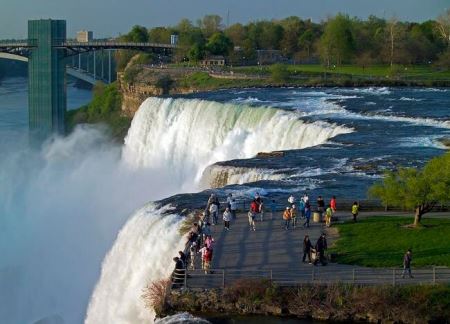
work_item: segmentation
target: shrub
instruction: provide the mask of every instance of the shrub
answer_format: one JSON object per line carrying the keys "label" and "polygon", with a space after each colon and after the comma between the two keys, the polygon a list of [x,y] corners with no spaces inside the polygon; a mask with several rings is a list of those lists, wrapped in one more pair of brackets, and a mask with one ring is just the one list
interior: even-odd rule
{"label": "shrub", "polygon": [[143,293],[141,297],[144,299],[145,307],[154,310],[158,314],[164,313],[167,306],[168,294],[169,296],[171,281],[168,279],[160,279],[162,280],[155,281],[151,283],[145,288],[144,287]]}
{"label": "shrub", "polygon": [[289,78],[289,72],[287,66],[283,64],[275,64],[270,67],[271,77],[274,82],[281,83],[286,82]]}

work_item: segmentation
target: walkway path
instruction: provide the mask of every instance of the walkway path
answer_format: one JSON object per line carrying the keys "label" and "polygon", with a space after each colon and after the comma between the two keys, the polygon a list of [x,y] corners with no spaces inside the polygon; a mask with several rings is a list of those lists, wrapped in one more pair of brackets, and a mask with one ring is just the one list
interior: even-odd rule
{"label": "walkway path", "polygon": [[393,284],[431,282],[450,281],[450,268],[437,269],[438,275],[434,274],[432,269],[414,270],[415,279],[401,279],[401,269],[381,268],[376,269],[333,263],[329,263],[326,267],[302,263],[302,244],[304,235],[308,234],[314,246],[322,231],[327,233],[328,246],[332,245],[336,237],[333,227],[325,228],[323,224],[313,223],[306,229],[301,226],[303,222],[299,217],[299,226],[294,229],[285,230],[279,212],[271,220],[270,213],[266,213],[264,221],[256,222],[256,232],[249,229],[247,214],[238,214],[237,220],[231,223],[231,228],[228,232],[221,223],[212,227],[212,232],[215,242],[212,267],[214,273],[206,275],[200,270],[190,271],[187,281],[189,287],[205,287],[223,286],[225,280],[229,282],[238,278],[255,277],[271,278],[279,283],[308,282],[312,280],[325,282],[336,281],[355,282],[369,284],[378,284],[382,283]]}

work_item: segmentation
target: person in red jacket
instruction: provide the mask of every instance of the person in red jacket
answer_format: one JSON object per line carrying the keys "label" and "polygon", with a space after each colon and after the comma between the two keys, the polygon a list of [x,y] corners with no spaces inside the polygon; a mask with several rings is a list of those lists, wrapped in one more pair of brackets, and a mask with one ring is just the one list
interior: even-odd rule
{"label": "person in red jacket", "polygon": [[336,213],[336,197],[334,196],[332,196],[332,199],[330,201],[330,206],[334,214],[335,211]]}

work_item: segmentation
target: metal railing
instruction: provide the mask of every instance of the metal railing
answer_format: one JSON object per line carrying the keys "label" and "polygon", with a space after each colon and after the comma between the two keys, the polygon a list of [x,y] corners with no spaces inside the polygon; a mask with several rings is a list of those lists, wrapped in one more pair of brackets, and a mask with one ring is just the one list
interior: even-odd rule
{"label": "metal railing", "polygon": [[311,269],[285,270],[274,269],[262,270],[213,269],[210,269],[206,274],[204,270],[176,270],[172,275],[173,289],[181,288],[190,289],[221,288],[225,288],[240,280],[258,279],[263,280],[267,280],[276,285],[281,286],[292,286],[310,284],[326,285],[339,283],[361,285],[416,285],[446,283],[450,283],[450,268],[444,267],[437,267],[412,269],[413,279],[407,275],[403,278],[403,268],[367,268],[337,269],[333,266],[323,267],[319,267],[311,266]]}
{"label": "metal railing", "polygon": [[[359,212],[370,211],[411,211],[400,208],[387,205],[383,205],[381,201],[373,199],[365,199],[361,200],[356,200],[359,205]],[[263,199],[265,212],[270,212],[271,208],[271,201],[275,200],[276,211],[283,211],[289,204],[286,196],[286,199],[275,199],[263,197]],[[351,199],[337,199],[337,211],[348,211],[350,214],[351,207],[355,201]],[[237,207],[239,211],[248,211],[250,207],[251,199],[236,198]],[[450,211],[450,202],[447,203],[436,205],[432,211],[437,212],[446,211]],[[313,212],[317,211],[317,202],[315,198],[309,197]],[[227,201],[220,201],[221,210],[227,206]],[[328,203],[328,199],[325,203],[326,207]]]}

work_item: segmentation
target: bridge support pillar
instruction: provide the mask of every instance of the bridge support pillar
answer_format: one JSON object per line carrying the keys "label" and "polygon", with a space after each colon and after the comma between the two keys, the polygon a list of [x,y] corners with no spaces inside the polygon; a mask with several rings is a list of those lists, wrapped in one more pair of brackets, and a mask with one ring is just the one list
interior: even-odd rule
{"label": "bridge support pillar", "polygon": [[96,80],[96,52],[94,49],[93,54],[93,65],[94,63],[93,70],[94,80]]}
{"label": "bridge support pillar", "polygon": [[108,76],[108,82],[110,85],[111,81],[111,50],[108,50],[108,67],[109,71]]}
{"label": "bridge support pillar", "polygon": [[33,141],[37,141],[41,142],[53,134],[63,134],[65,130],[66,94],[66,75],[64,59],[66,50],[55,46],[65,41],[66,37],[66,22],[63,20],[45,20],[32,20],[28,22],[28,38],[36,41],[37,47],[33,48],[30,54],[28,71],[29,75],[29,121],[30,135]]}

